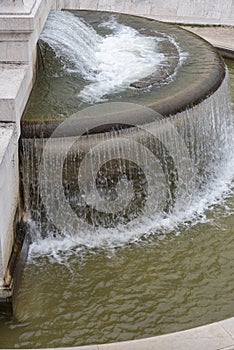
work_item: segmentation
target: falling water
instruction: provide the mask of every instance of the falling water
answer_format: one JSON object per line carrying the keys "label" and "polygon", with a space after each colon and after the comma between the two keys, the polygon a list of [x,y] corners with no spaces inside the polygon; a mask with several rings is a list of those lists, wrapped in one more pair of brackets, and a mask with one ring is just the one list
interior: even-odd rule
{"label": "falling water", "polygon": [[106,22],[102,23],[102,27],[108,28],[111,34],[104,36],[98,35],[95,30],[82,20],[68,12],[52,11],[49,16],[44,29],[41,34],[40,39],[50,45],[54,50],[58,58],[63,61],[66,70],[72,72],[79,74],[90,83],[80,91],[79,95],[85,102],[97,102],[102,100],[108,93],[116,93],[124,90],[132,83],[149,75],[155,71],[164,60],[164,54],[158,51],[157,38],[142,35],[132,28],[119,23],[113,18]]}
{"label": "falling water", "polygon": [[[67,238],[71,240],[71,245],[78,244],[90,247],[115,247],[161,231],[171,230],[181,223],[190,221],[212,204],[223,192],[223,185],[231,181],[233,169],[233,123],[227,77],[220,89],[200,104],[171,118],[160,120],[141,129],[137,127],[124,130],[72,139],[71,137],[59,138],[51,138],[49,148],[47,139],[26,139],[22,141],[23,178],[26,210],[38,224],[43,237],[52,237],[59,232],[58,241],[62,236],[67,243]],[[42,184],[40,182],[40,171],[44,174]],[[157,134],[152,134],[153,127],[157,130]],[[49,210],[50,214],[46,213],[45,207]],[[41,163],[46,168],[41,170]],[[61,200],[61,193],[66,194]],[[50,150],[45,152],[46,146]],[[68,150],[63,156],[64,150]]]}
{"label": "falling water", "polygon": [[[65,137],[61,131],[60,136],[47,139],[22,139],[21,153],[25,209],[36,223],[40,239],[51,239],[62,244],[68,239],[72,244],[93,247],[115,247],[161,231],[170,230],[182,223],[190,220],[210,205],[223,190],[218,186],[232,169],[226,165],[233,156],[233,118],[231,109],[228,76],[220,88],[201,103],[181,113],[166,119],[157,116],[155,122],[143,127],[134,126],[128,129],[87,136],[87,130],[79,131],[79,123],[76,128],[76,137]],[[81,19],[68,12],[52,12],[40,38],[52,47],[59,59],[63,61],[65,71],[71,70],[81,75],[88,82],[79,95],[93,102],[99,100],[108,93],[122,90],[132,82],[152,73],[163,63],[164,55],[157,51],[157,37],[145,36],[133,28],[118,23],[114,17],[100,24],[108,31],[103,37]],[[90,107],[87,111],[87,115],[92,117],[97,113],[105,115],[111,109],[112,114],[122,108],[126,108],[126,120],[133,107],[124,104],[108,103]],[[185,56],[181,51],[179,60],[181,65]],[[83,119],[87,118],[85,110],[80,112]],[[139,106],[142,110],[142,115],[150,112]],[[177,51],[181,50],[176,43]]]}

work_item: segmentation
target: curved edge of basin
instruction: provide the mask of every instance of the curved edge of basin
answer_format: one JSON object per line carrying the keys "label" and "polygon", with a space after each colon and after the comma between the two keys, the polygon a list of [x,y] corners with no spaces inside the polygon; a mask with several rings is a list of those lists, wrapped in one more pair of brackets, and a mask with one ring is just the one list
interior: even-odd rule
{"label": "curved edge of basin", "polygon": [[93,345],[61,348],[58,349],[63,350],[189,350],[222,350],[234,350],[234,317],[228,319],[202,326],[186,330],[148,338],[114,343]]}
{"label": "curved edge of basin", "polygon": [[194,328],[182,331],[139,340],[131,341],[120,343],[102,345],[97,347],[98,350],[115,350],[119,349],[124,350],[144,350],[148,349],[167,350],[181,350],[186,349],[193,350],[212,349],[216,350],[221,349],[234,349],[234,317],[225,320]]}
{"label": "curved edge of basin", "polygon": [[[201,65],[204,59],[210,63],[205,70],[191,80],[185,81],[188,72],[184,70],[181,80],[183,84],[180,89],[175,89],[173,84],[167,84],[160,89],[156,88],[151,91],[149,95],[144,94],[136,100],[131,98],[131,102],[147,107],[158,113],[164,117],[173,116],[197,105],[206,99],[220,87],[226,75],[225,66],[221,57],[217,50],[209,43],[205,40],[197,35],[182,28],[175,26],[178,35],[186,36],[187,41],[194,43],[184,50],[188,49],[189,57],[192,57],[198,44],[201,50],[202,57],[199,61]],[[49,138],[53,132],[61,123],[61,119],[53,119],[43,120],[42,124],[40,119],[28,119],[22,118],[21,123],[21,138]],[[186,65],[195,69],[197,64],[197,60],[193,60]],[[106,126],[104,130],[100,128],[95,132],[100,133],[108,131]],[[114,128],[111,120],[111,116],[107,116],[110,121],[110,129]],[[145,120],[135,121],[140,125],[144,124]],[[122,102],[129,102],[129,98],[122,98]],[[162,22],[151,20],[153,23],[164,24]],[[157,78],[153,76],[151,82],[154,87],[152,81]],[[149,83],[146,76],[146,85]],[[138,18],[139,16],[132,16]],[[88,127],[90,127],[90,120]],[[137,83],[143,83],[141,81]]]}

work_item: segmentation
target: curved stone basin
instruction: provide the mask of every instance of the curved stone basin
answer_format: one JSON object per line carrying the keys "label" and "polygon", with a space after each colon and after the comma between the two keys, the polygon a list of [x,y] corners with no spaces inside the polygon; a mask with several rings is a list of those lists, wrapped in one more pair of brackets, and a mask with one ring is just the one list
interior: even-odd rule
{"label": "curved stone basin", "polygon": [[[134,16],[122,15],[118,15],[118,20],[137,29],[140,33],[167,39],[159,42],[159,49],[165,53],[165,62],[166,69],[162,68],[150,76],[140,80],[131,84],[136,89],[131,88],[120,94],[107,96],[109,102],[129,102],[138,104],[151,108],[163,116],[174,115],[201,102],[218,88],[223,80],[225,75],[225,71],[224,64],[220,56],[217,52],[210,44],[193,34],[177,27],[151,20]],[[22,138],[39,137],[48,137],[63,119],[80,109],[87,107],[87,104],[79,104],[76,98],[72,98],[72,83],[67,84],[67,77],[53,77],[49,71],[49,78],[45,67],[45,71],[41,70],[36,85],[33,90],[29,103],[21,122]],[[99,12],[88,12],[82,11],[82,15],[87,21],[93,25],[97,25],[95,16],[111,16],[108,13],[104,15]],[[44,63],[46,68],[47,61],[52,57],[53,73],[60,69],[56,64],[53,54],[47,49],[45,53]],[[139,124],[144,124],[144,120],[139,120]],[[111,120],[111,116],[108,116],[108,120]],[[179,57],[182,62],[178,63]],[[51,69],[51,63],[49,69]]]}

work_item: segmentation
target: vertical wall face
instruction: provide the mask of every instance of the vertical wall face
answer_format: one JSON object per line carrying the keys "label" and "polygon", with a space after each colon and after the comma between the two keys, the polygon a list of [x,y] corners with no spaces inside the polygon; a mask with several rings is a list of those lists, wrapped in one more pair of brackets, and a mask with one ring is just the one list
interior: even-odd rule
{"label": "vertical wall face", "polygon": [[13,225],[18,199],[18,189],[19,185],[18,166],[17,135],[16,126],[12,123],[5,125],[1,123],[0,126],[1,146],[0,155],[0,230],[1,234],[0,241],[0,273],[2,277],[6,270],[14,238]]}
{"label": "vertical wall face", "polygon": [[26,104],[35,79],[36,47],[37,41],[51,7],[51,0],[0,0],[0,301],[4,301],[9,295],[7,286],[11,282],[9,278],[5,279],[7,268],[11,255],[15,237],[14,226],[14,221],[19,201],[18,141],[20,134],[20,119]]}
{"label": "vertical wall face", "polygon": [[105,11],[113,11],[151,17],[159,20],[183,23],[223,24],[233,25],[234,21],[234,0],[218,0],[214,1],[210,0],[144,0],[57,0],[53,2],[54,8],[61,9],[85,9]]}

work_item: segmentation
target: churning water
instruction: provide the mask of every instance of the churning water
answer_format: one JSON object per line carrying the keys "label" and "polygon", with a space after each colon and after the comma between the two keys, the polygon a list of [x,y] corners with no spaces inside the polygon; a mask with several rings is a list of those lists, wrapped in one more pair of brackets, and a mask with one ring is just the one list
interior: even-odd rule
{"label": "churning water", "polygon": [[104,36],[99,35],[96,31],[81,19],[68,12],[52,11],[49,16],[45,27],[40,37],[45,42],[49,44],[55,51],[58,58],[62,58],[67,70],[79,74],[90,83],[79,92],[79,96],[86,102],[95,102],[102,101],[105,95],[112,93],[117,93],[127,88],[133,82],[149,75],[154,72],[164,59],[164,54],[158,51],[157,40],[153,37],[141,35],[134,29],[128,26],[119,23],[112,17],[109,21],[101,23],[101,27],[111,30],[111,34]]}
{"label": "churning water", "polygon": [[[231,110],[228,80],[227,77],[221,87],[213,94],[200,104],[172,118],[163,119],[150,124],[125,130],[81,137],[52,138],[48,139],[22,139],[23,177],[26,211],[32,214],[33,222],[32,227],[34,238],[30,249],[32,256],[53,255],[56,250],[68,250],[77,246],[92,249],[113,249],[131,242],[136,242],[159,233],[166,234],[180,225],[192,225],[201,219],[203,213],[226,193],[233,177],[233,118]],[[81,113],[89,115],[105,112],[108,106],[114,114],[114,108],[120,109],[123,104],[116,103],[91,107]],[[45,208],[50,225],[45,219]],[[142,113],[147,109],[143,108]],[[124,109],[126,113],[126,103]]]}
{"label": "churning water", "polygon": [[[23,177],[26,209],[39,226],[39,237],[44,236],[43,244],[47,254],[54,246],[81,245],[91,248],[114,248],[153,235],[159,230],[167,232],[182,223],[192,219],[198,212],[202,212],[209,203],[205,193],[210,188],[223,169],[226,156],[231,157],[232,149],[232,120],[228,82],[227,77],[221,87],[201,104],[173,118],[158,120],[143,127],[135,127],[125,131],[105,133],[94,136],[71,139],[67,137],[44,139],[22,139]],[[53,48],[57,56],[65,62],[64,70],[71,69],[88,80],[97,78],[102,68],[103,83],[108,84],[110,71],[117,90],[122,87],[121,79],[123,61],[128,77],[126,84],[146,76],[158,69],[165,56],[157,51],[157,40],[165,40],[163,36],[145,36],[128,26],[119,23],[112,17],[108,20],[103,21],[98,26],[109,30],[103,37],[82,20],[70,13],[53,11],[40,38]],[[125,107],[126,119],[136,105],[108,103],[94,106],[79,113],[78,118],[88,118],[103,114],[107,116],[111,109],[111,115]],[[178,64],[182,65],[184,56],[180,50],[178,44],[174,44],[179,55]],[[41,253],[35,236],[31,251]],[[53,224],[49,226],[44,222],[44,208]],[[89,82],[79,93],[80,95],[90,87]],[[112,62],[108,69],[102,64]],[[151,113],[142,107],[141,113]],[[209,196],[218,197],[212,190]],[[98,88],[96,92],[100,93],[103,88]],[[129,53],[132,58],[127,60]],[[121,59],[115,50],[119,51]]]}

